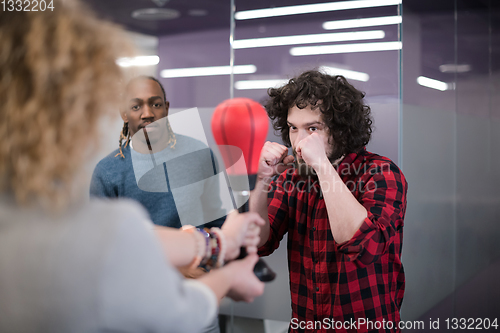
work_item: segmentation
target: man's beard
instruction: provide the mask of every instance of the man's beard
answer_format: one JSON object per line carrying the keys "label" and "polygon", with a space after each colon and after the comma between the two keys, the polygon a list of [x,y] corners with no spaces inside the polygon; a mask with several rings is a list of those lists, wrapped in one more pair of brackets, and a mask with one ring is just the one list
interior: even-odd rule
{"label": "man's beard", "polygon": [[[300,177],[304,179],[308,179],[317,180],[318,178],[317,174],[314,168],[306,163],[303,159],[299,159],[297,153],[294,148],[293,153],[295,157],[294,167]],[[332,164],[338,159],[342,156],[341,150],[333,148],[331,153],[326,156]]]}
{"label": "man's beard", "polygon": [[163,150],[167,147],[172,134],[164,122],[160,122],[166,117],[156,121],[157,126],[150,127],[155,130],[148,130],[149,125],[145,127],[143,126],[139,127],[137,132],[132,135],[131,141],[135,150],[143,154],[147,154],[152,152],[156,153]]}

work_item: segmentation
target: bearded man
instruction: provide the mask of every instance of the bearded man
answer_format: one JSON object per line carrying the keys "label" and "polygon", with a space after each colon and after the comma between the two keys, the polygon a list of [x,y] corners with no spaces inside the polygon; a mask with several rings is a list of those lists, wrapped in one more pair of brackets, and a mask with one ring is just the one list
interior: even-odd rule
{"label": "bearded man", "polygon": [[[269,255],[278,247],[282,238],[288,232],[288,257],[292,310],[290,332],[367,331],[399,332],[400,312],[404,291],[405,280],[401,257],[404,217],[406,206],[407,183],[400,169],[388,158],[371,153],[366,150],[372,131],[371,109],[363,102],[364,94],[355,88],[342,76],[332,76],[316,71],[306,71],[282,87],[269,90],[269,99],[266,108],[275,130],[279,132],[285,145],[268,141],[262,149],[256,186],[251,195],[250,210],[258,212],[267,223],[261,230],[259,255]],[[293,148],[293,155],[288,155],[288,147]]]}

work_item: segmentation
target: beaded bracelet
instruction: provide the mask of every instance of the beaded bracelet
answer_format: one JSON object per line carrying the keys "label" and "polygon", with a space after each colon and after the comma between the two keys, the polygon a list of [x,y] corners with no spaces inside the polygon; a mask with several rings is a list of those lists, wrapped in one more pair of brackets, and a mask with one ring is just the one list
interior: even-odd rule
{"label": "beaded bracelet", "polygon": [[189,265],[189,269],[194,269],[198,267],[204,257],[206,249],[205,240],[201,235],[197,232],[195,227],[191,225],[186,225],[181,228],[181,230],[186,232],[192,234],[195,239],[196,248],[195,252],[196,254],[193,260]]}
{"label": "beaded bracelet", "polygon": [[211,239],[210,234],[203,229],[197,228],[197,230],[202,237],[203,237],[205,244],[205,246],[201,262],[200,262],[199,266],[206,269],[209,267],[206,267],[208,262],[209,261],[212,254],[212,243]]}
{"label": "beaded bracelet", "polygon": [[207,236],[209,240],[209,245],[210,245],[207,249],[206,257],[204,259],[201,264],[201,267],[208,271],[209,271],[214,267],[216,266],[218,260],[220,249],[220,242],[218,241],[218,237],[208,229],[204,229],[203,231]]}
{"label": "beaded bracelet", "polygon": [[221,230],[221,229],[214,227],[210,229],[217,237],[217,238],[219,245],[220,250],[219,251],[219,256],[218,258],[216,267],[218,268],[223,266],[224,265],[224,261],[226,249],[226,244],[224,235]]}
{"label": "beaded bracelet", "polygon": [[224,235],[219,228],[203,229],[196,228],[190,225],[186,225],[181,228],[182,230],[192,234],[195,238],[196,244],[196,255],[190,265],[190,268],[200,267],[208,271],[215,267],[221,267],[224,263],[224,258],[226,249],[226,245]]}

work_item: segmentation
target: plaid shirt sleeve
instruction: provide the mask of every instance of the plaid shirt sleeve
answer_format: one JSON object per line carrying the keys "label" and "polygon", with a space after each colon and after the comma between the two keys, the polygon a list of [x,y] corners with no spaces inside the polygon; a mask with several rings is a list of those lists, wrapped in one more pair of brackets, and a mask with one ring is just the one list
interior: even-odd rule
{"label": "plaid shirt sleeve", "polygon": [[358,200],[367,210],[368,215],[361,226],[350,240],[338,245],[338,250],[347,255],[347,260],[352,262],[361,269],[370,264],[377,261],[380,256],[388,251],[389,246],[393,244],[401,248],[401,244],[394,244],[396,242],[402,243],[402,234],[403,222],[406,206],[407,183],[399,168],[390,160],[381,159],[374,162],[368,171],[359,180],[363,185],[356,194]]}
{"label": "plaid shirt sleeve", "polygon": [[272,254],[279,246],[280,242],[288,230],[288,222],[289,218],[288,209],[288,197],[287,192],[283,186],[286,179],[287,172],[283,172],[279,177],[279,178],[272,181],[269,187],[268,198],[268,213],[270,228],[271,228],[269,238],[265,244],[259,249],[258,254],[261,256],[266,256]]}

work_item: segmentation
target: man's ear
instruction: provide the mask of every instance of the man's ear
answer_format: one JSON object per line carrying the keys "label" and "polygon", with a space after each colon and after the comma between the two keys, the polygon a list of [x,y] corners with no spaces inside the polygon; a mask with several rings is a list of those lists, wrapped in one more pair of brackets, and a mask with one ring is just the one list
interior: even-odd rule
{"label": "man's ear", "polygon": [[123,110],[118,111],[120,112],[120,115],[122,119],[124,122],[128,122],[128,118],[125,111]]}
{"label": "man's ear", "polygon": [[167,115],[168,117],[169,108],[170,104],[169,101],[165,101],[165,106]]}

